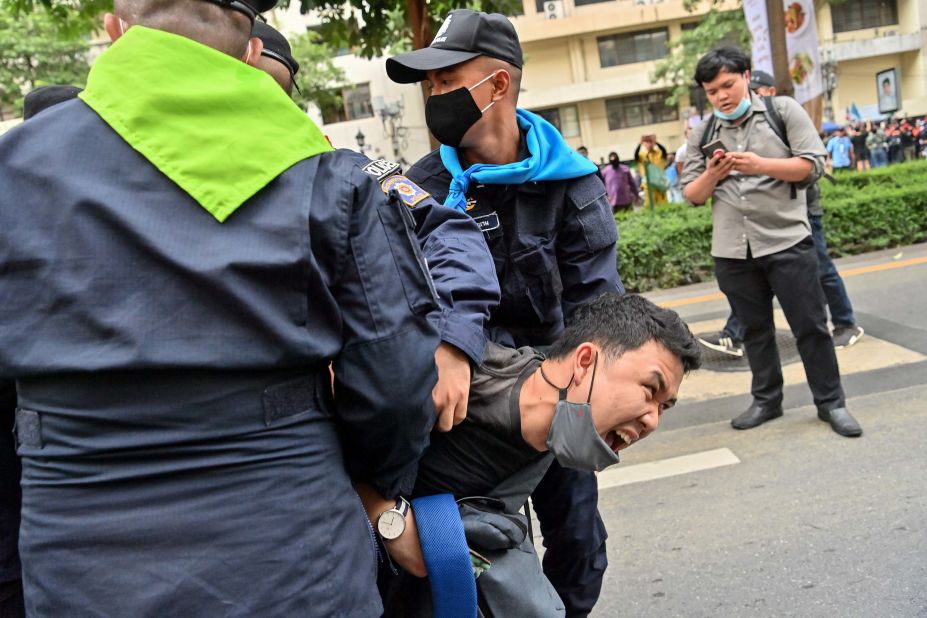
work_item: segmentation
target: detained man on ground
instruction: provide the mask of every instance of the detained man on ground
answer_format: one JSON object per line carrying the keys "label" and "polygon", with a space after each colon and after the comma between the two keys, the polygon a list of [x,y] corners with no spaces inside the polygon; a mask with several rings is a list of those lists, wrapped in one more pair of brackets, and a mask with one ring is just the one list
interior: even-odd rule
{"label": "detained man on ground", "polygon": [[[699,366],[699,348],[696,340],[676,313],[653,304],[640,296],[610,293],[578,309],[574,319],[545,355],[527,347],[514,349],[488,342],[483,363],[473,372],[467,418],[449,433],[433,433],[431,443],[421,460],[413,497],[449,493],[457,498],[471,552],[486,564],[476,579],[480,611],[486,616],[534,618],[565,615],[562,602],[541,571],[524,516],[518,512],[554,460],[568,468],[594,472],[619,462],[618,452],[654,433],[663,413],[674,405],[683,375]],[[425,581],[402,574],[386,588],[386,616],[430,616],[429,587]]]}

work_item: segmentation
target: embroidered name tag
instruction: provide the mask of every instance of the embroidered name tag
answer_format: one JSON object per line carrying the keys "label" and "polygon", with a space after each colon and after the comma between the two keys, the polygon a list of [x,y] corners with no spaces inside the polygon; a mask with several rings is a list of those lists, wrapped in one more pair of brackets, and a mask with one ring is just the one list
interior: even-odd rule
{"label": "embroidered name tag", "polygon": [[478,225],[480,229],[483,233],[487,233],[500,227],[500,221],[497,213],[494,212],[487,215],[476,217],[473,219]]}
{"label": "embroidered name tag", "polygon": [[431,195],[419,187],[414,182],[403,176],[397,174],[386,179],[381,185],[384,192],[388,193],[393,189],[395,189],[402,201],[410,207],[414,207],[423,200]]}
{"label": "embroidered name tag", "polygon": [[363,166],[362,171],[374,177],[379,183],[392,176],[399,174],[402,168],[397,163],[381,159],[377,159]]}

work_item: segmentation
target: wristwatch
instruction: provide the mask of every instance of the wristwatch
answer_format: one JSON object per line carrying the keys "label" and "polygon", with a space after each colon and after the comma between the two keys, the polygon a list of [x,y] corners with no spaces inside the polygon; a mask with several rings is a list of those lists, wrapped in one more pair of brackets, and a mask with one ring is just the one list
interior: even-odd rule
{"label": "wristwatch", "polygon": [[390,540],[398,538],[404,531],[406,526],[406,517],[410,509],[410,503],[400,496],[397,500],[394,507],[382,513],[377,520],[377,529],[381,537],[386,540]]}

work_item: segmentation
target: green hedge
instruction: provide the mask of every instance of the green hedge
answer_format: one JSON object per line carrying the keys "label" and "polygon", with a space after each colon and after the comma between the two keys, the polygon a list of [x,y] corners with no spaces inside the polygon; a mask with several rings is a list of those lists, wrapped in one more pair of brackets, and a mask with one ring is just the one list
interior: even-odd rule
{"label": "green hedge", "polygon": [[[838,175],[838,185],[822,182],[822,202],[825,212],[825,231],[831,254],[835,256],[849,255],[927,241],[927,160],[885,167],[863,174],[847,173]],[[686,205],[666,205],[652,213],[646,210],[616,216],[620,232],[618,247],[618,265],[623,281],[629,290],[640,291],[671,287],[708,280],[714,276],[711,254],[711,207],[694,208]]]}

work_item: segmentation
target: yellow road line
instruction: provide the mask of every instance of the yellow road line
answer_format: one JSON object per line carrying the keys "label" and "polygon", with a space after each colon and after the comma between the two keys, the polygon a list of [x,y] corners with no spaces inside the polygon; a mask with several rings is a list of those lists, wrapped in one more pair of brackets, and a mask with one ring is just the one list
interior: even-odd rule
{"label": "yellow road line", "polygon": [[[895,261],[867,266],[848,269],[839,271],[843,278],[853,277],[864,274],[889,270],[922,264],[927,264],[927,257],[921,257],[904,260]],[[721,300],[725,299],[724,293],[716,292],[699,296],[674,300],[658,303],[661,307],[672,308]]]}
{"label": "yellow road line", "polygon": [[840,271],[841,276],[845,278],[870,273],[927,263],[927,257],[921,257],[919,258],[913,258],[906,260],[902,260],[856,268]]}

